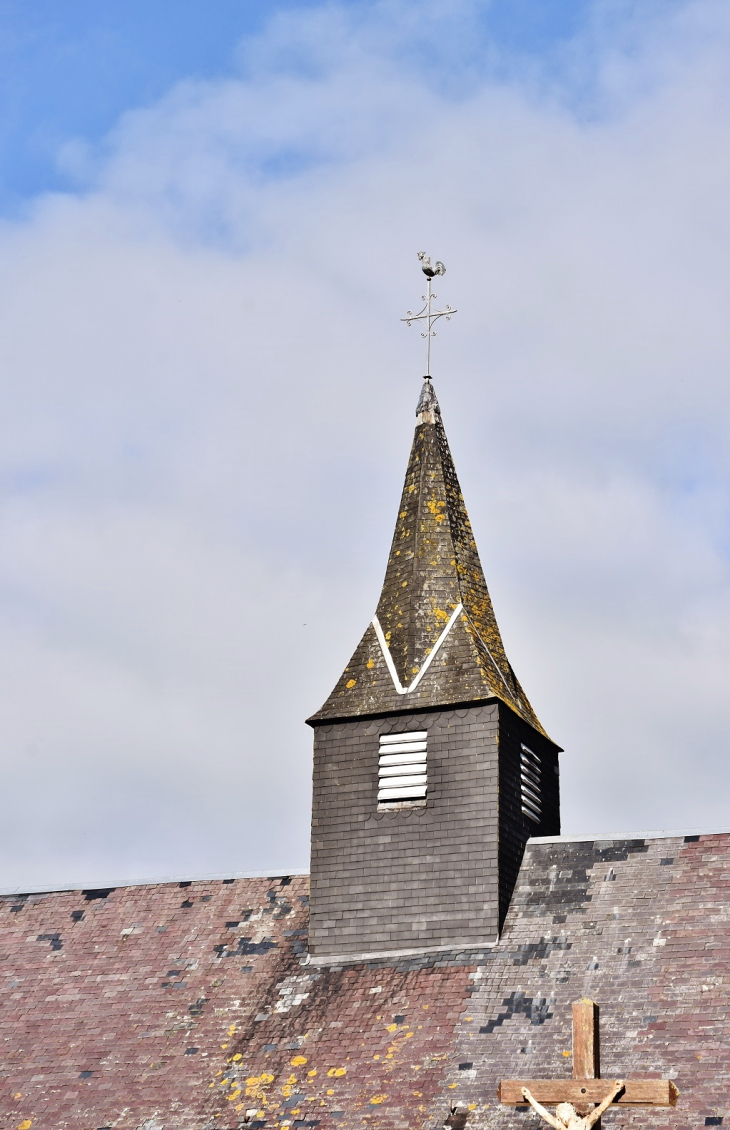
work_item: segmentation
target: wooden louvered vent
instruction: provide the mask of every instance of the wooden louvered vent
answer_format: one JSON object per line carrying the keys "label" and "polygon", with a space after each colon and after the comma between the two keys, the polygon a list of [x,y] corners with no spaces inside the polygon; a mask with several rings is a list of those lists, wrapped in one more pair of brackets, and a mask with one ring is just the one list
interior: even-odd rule
{"label": "wooden louvered vent", "polygon": [[397,804],[412,802],[425,804],[427,789],[427,731],[414,731],[400,734],[381,735],[379,740],[378,807],[390,807]]}
{"label": "wooden louvered vent", "polygon": [[520,764],[521,774],[521,798],[523,814],[536,823],[541,823],[541,767],[540,758],[525,745],[521,744]]}

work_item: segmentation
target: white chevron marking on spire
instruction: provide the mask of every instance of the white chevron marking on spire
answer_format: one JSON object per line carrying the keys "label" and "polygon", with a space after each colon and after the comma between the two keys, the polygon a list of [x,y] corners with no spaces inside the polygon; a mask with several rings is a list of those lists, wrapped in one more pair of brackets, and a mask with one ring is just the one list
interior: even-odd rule
{"label": "white chevron marking on spire", "polygon": [[452,614],[450,618],[412,683],[408,686],[404,687],[401,683],[379,621],[377,615],[373,617],[372,622],[380,647],[397,693],[402,695],[413,692],[419,684],[463,609],[463,604],[459,603]]}

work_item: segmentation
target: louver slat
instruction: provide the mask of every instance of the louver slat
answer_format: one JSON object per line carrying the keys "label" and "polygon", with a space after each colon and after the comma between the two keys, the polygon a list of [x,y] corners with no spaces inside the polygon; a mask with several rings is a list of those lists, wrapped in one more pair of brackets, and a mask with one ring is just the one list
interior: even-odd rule
{"label": "louver slat", "polygon": [[380,790],[378,795],[379,801],[422,799],[426,797],[427,789],[427,785],[419,786],[408,785],[408,787],[398,788],[385,788]]}
{"label": "louver slat", "polygon": [[380,759],[381,769],[383,765],[426,765],[426,753],[423,754],[399,754],[395,757],[391,754],[381,754]]}
{"label": "louver slat", "polygon": [[427,738],[427,731],[414,731],[407,734],[400,734],[382,735],[379,740],[381,749],[387,745],[393,744],[410,743],[418,741],[426,742]]}

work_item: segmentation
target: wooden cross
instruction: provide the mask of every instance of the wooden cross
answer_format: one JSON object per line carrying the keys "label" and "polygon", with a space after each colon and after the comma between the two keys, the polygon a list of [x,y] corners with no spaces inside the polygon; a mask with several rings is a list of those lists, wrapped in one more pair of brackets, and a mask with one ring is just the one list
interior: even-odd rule
{"label": "wooden cross", "polygon": [[[515,1106],[527,1103],[521,1089],[526,1087],[540,1104],[570,1103],[579,1110],[587,1104],[600,1104],[613,1090],[613,1080],[600,1078],[598,1007],[592,1000],[584,999],[572,1003],[573,1079],[535,1080],[501,1080],[498,1090],[498,1097],[503,1104]],[[645,1107],[660,1107],[675,1106],[679,1093],[672,1080],[649,1079],[641,1080],[627,1079],[623,1089],[613,1101],[620,1106]]]}

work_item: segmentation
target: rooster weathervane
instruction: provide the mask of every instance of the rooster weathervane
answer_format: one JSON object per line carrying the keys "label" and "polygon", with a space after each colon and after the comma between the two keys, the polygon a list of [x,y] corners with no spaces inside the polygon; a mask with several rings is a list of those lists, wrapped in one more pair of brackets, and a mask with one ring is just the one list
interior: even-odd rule
{"label": "rooster weathervane", "polygon": [[401,319],[409,326],[416,321],[422,321],[426,323],[426,328],[421,332],[421,336],[426,339],[427,347],[427,371],[423,379],[430,380],[431,339],[436,336],[436,331],[433,326],[437,320],[444,317],[449,321],[452,314],[458,311],[447,304],[443,311],[433,310],[432,301],[438,297],[431,289],[432,279],[436,276],[441,276],[445,274],[445,265],[439,260],[432,267],[429,255],[424,252],[417,252],[423,273],[427,276],[427,294],[421,296],[425,304],[417,314],[407,310],[406,317]]}

